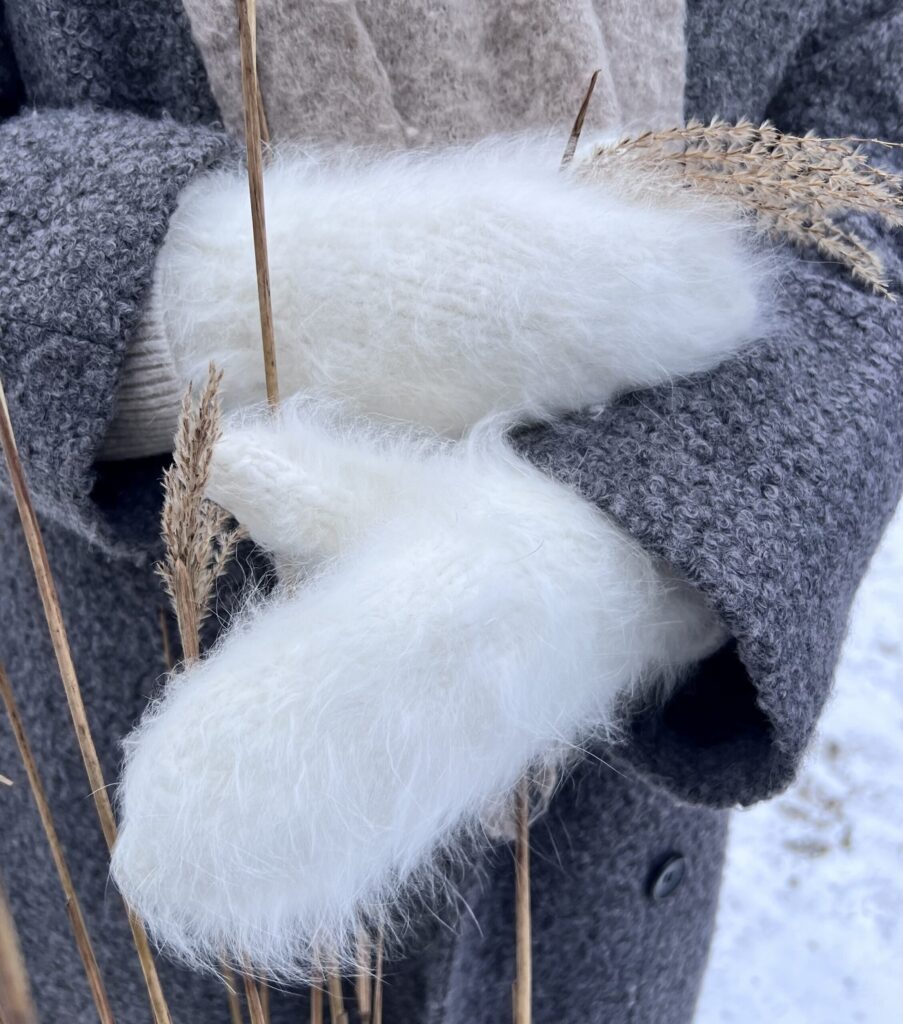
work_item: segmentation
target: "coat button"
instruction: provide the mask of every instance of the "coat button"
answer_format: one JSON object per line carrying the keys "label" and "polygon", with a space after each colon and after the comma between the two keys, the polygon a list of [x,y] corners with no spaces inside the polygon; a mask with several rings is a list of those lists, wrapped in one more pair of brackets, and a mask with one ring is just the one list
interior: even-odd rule
{"label": "coat button", "polygon": [[666,898],[674,893],[681,883],[686,873],[686,860],[681,854],[671,854],[652,872],[647,889],[652,900],[658,901]]}

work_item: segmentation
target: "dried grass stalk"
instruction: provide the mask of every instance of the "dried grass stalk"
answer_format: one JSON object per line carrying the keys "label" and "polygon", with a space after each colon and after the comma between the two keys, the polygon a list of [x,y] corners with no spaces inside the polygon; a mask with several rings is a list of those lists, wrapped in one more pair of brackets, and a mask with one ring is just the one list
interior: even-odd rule
{"label": "dried grass stalk", "polygon": [[355,987],[358,1015],[361,1024],[370,1024],[372,1013],[372,943],[369,935],[362,931],[358,936],[356,953],[357,967],[357,974],[355,982]]}
{"label": "dried grass stalk", "polygon": [[383,1012],[383,971],[384,949],[384,938],[381,931],[377,937],[375,959],[375,975],[372,1024],[382,1024]]}
{"label": "dried grass stalk", "polygon": [[515,890],[516,974],[513,992],[514,1000],[513,1024],[531,1024],[532,1014],[532,953],[530,888],[529,799],[529,780],[524,779],[517,790],[516,799],[516,813],[517,835],[515,850],[516,885]]}
{"label": "dried grass stalk", "polygon": [[767,121],[757,126],[746,119],[735,124],[716,119],[707,124],[695,120],[682,127],[625,137],[613,146],[598,148],[579,173],[612,181],[623,190],[636,195],[647,189],[695,190],[736,204],[769,236],[818,250],[823,256],[848,266],[855,279],[882,296],[890,296],[883,261],[840,219],[849,214],[868,214],[893,227],[903,227],[903,177],[873,165],[861,144],[866,142],[895,147],[900,144],[872,140],[824,138],[784,133]]}
{"label": "dried grass stalk", "polygon": [[172,463],[164,475],[164,503],[162,517],[162,534],[165,545],[165,557],[157,567],[176,614],[184,658],[190,662],[199,656],[199,632],[209,613],[215,582],[225,570],[244,531],[233,525],[229,514],[203,496],[209,479],[213,449],[221,434],[219,392],[221,374],[211,363],[206,384],[196,404],[191,385],[184,395]]}
{"label": "dried grass stalk", "polygon": [[331,1024],[348,1024],[348,1015],[345,1010],[341,977],[333,971],[327,975],[327,986],[328,990]]}
{"label": "dried grass stalk", "polygon": [[230,1024],[243,1024],[243,1020],[235,976],[231,968],[225,964],[221,964],[224,983],[226,987],[230,1019]]}
{"label": "dried grass stalk", "polygon": [[38,1024],[38,1019],[31,995],[27,971],[22,956],[14,921],[2,885],[0,885],[0,1020],[5,1024]]}
{"label": "dried grass stalk", "polygon": [[237,0],[241,61],[241,76],[253,235],[267,395],[269,403],[274,407],[278,402],[278,382],[266,236],[263,176],[263,157],[262,140],[266,129],[262,122],[263,104],[257,70],[256,37],[256,0]]}
{"label": "dried grass stalk", "polygon": [[601,69],[596,69],[592,74],[586,91],[576,117],[564,151],[560,165],[560,169],[567,167],[572,160],[581,135],[585,119],[597,81]]}
{"label": "dried grass stalk", "polygon": [[323,1024],[324,1020],[323,1009],[323,990],[320,984],[313,983],[310,988],[310,1024]]}
{"label": "dried grass stalk", "polygon": [[[220,962],[220,967],[224,984],[227,994],[230,1024],[243,1024],[243,1018],[238,990],[235,975],[231,967],[226,962]],[[168,673],[175,669],[175,660],[172,653],[172,648],[165,611],[161,606],[158,610],[164,663]]]}
{"label": "dried grass stalk", "polygon": [[[108,849],[112,850],[116,837],[115,818],[92,736],[77,677],[57,592],[36,514],[31,499],[17,447],[4,389],[0,379],[0,440],[8,468],[17,506],[69,708],[77,741],[91,789],[96,811]],[[156,1024],[171,1024],[170,1016],[143,927],[130,912],[128,918]]]}
{"label": "dried grass stalk", "polygon": [[[209,478],[214,447],[221,434],[221,414],[219,391],[222,375],[211,363],[208,372],[208,379],[197,403],[193,401],[193,388],[189,386],[183,398],[172,463],[164,473],[164,500],[161,530],[165,546],[164,559],[157,567],[176,614],[183,657],[187,663],[197,659],[200,653],[200,630],[209,613],[216,581],[226,569],[244,532],[240,527],[234,527],[228,513],[204,497]],[[242,1013],[234,974],[228,964],[221,964],[227,995],[231,1024],[242,1024]],[[245,976],[244,983],[252,1024],[266,1024],[267,1018],[256,985]],[[161,610],[160,621],[164,658],[170,671],[173,664],[165,615]]]}
{"label": "dried grass stalk", "polygon": [[78,951],[82,960],[94,1003],[101,1024],[114,1024],[114,1019],[100,971],[64,853],[54,823],[51,810],[13,693],[9,679],[4,667],[0,664],[0,698],[4,704],[21,757],[64,895],[66,908]]}
{"label": "dried grass stalk", "polygon": [[251,1021],[251,1024],[265,1024],[266,1019],[257,984],[246,970],[243,977],[247,1004]]}
{"label": "dried grass stalk", "polygon": [[[242,96],[245,127],[248,173],[262,346],[268,404],[274,409],[278,404],[279,393],[266,232],[263,171],[263,142],[270,142],[257,66],[256,25],[256,0],[236,0],[237,4],[241,65]],[[336,1011],[335,992],[341,997],[341,980],[330,976],[327,981],[333,1015]],[[312,992],[311,1011],[313,1015],[316,998]]]}

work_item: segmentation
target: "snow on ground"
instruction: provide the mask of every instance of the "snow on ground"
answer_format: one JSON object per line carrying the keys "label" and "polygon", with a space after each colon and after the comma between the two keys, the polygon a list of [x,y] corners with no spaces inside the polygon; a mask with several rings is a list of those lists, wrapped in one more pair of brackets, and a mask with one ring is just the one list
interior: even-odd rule
{"label": "snow on ground", "polygon": [[734,815],[716,937],[696,1019],[697,1024],[897,1024],[903,1020],[903,509],[901,505],[860,589],[833,695],[809,758],[795,786],[780,798]]}

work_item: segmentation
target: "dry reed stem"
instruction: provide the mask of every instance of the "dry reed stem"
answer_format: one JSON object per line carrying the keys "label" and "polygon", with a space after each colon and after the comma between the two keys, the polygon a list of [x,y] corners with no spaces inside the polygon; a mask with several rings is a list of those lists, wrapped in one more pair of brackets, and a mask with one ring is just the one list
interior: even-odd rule
{"label": "dry reed stem", "polygon": [[[220,961],[220,968],[227,994],[227,1002],[229,1009],[230,1024],[243,1024],[243,1015],[234,972],[226,962]],[[167,672],[171,673],[175,667],[168,625],[165,611],[162,607],[158,609],[158,614],[164,662]]]}
{"label": "dry reed stem", "polygon": [[[156,566],[175,610],[184,661],[189,664],[200,656],[200,628],[208,615],[216,581],[225,570],[244,531],[231,525],[230,515],[204,497],[209,478],[214,447],[221,434],[221,414],[219,390],[222,375],[211,363],[205,386],[196,404],[193,400],[193,388],[189,386],[183,398],[172,463],[164,475],[164,500],[161,529],[165,545],[164,560]],[[221,965],[232,1024],[242,1024],[242,1014],[234,973],[224,961]],[[251,978],[243,976],[251,1024],[267,1024],[268,1015],[261,1002],[257,987]],[[174,668],[166,620],[161,608],[160,623],[164,656],[169,670]]]}
{"label": "dry reed stem", "polygon": [[516,909],[515,925],[516,931],[516,978],[514,988],[514,1024],[531,1024],[532,1012],[532,960],[530,882],[529,805],[529,781],[524,779],[516,792],[516,819],[517,835],[515,849],[516,881],[515,893]]}
{"label": "dry reed stem", "polygon": [[83,963],[92,996],[101,1024],[114,1024],[114,1019],[80,905],[68,866],[54,823],[51,810],[13,693],[9,679],[4,667],[0,664],[0,697],[4,705],[24,767],[64,895],[66,908],[78,951]]}
{"label": "dry reed stem", "polygon": [[[279,395],[266,230],[263,172],[263,141],[269,141],[269,134],[265,119],[257,65],[256,38],[256,0],[237,0],[241,62],[241,77],[253,238],[267,398],[270,408],[278,406]],[[333,993],[336,987],[331,975],[328,979],[329,992]],[[341,992],[340,980],[337,988]]]}
{"label": "dry reed stem", "polygon": [[331,1024],[348,1024],[348,1015],[345,1010],[341,977],[332,970],[327,976],[327,986],[328,992]]}
{"label": "dry reed stem", "polygon": [[263,176],[263,167],[261,114],[262,108],[256,58],[256,0],[237,0],[241,56],[241,74],[253,236],[267,396],[270,405],[275,406],[278,402],[278,383],[266,235]]}
{"label": "dry reed stem", "polygon": [[903,176],[873,165],[859,145],[866,142],[896,148],[901,144],[875,140],[823,138],[783,133],[768,121],[758,125],[745,120],[734,124],[716,119],[707,124],[692,120],[682,127],[624,137],[615,146],[599,148],[580,173],[606,178],[627,192],[638,195],[649,187],[674,191],[692,189],[738,205],[766,235],[814,249],[849,268],[854,278],[880,295],[891,297],[881,257],[836,219],[852,213],[874,216],[890,227],[903,227]]}
{"label": "dry reed stem", "polygon": [[227,997],[230,1019],[230,1024],[243,1024],[243,1019],[235,975],[230,966],[222,962],[220,965],[223,975],[223,979],[227,992]]}
{"label": "dry reed stem", "polygon": [[356,957],[358,967],[355,987],[358,1015],[361,1024],[370,1024],[372,1012],[372,943],[370,937],[363,931],[358,935]]}
{"label": "dry reed stem", "polygon": [[377,936],[375,959],[375,977],[372,1020],[372,1024],[382,1024],[383,1010],[383,971],[384,949],[384,937],[381,930]]}
{"label": "dry reed stem", "polygon": [[27,971],[22,955],[15,924],[9,907],[4,889],[0,884],[0,1020],[5,1024],[38,1024],[38,1016],[32,1000]]}
{"label": "dry reed stem", "polygon": [[[57,592],[37,519],[19,456],[2,381],[0,379],[0,440],[9,471],[18,510],[69,708],[76,737],[91,789],[96,811],[108,849],[112,850],[116,837],[116,825],[112,807],[91,733],[73,661]],[[130,911],[128,918],[156,1024],[172,1024],[144,929]]]}
{"label": "dry reed stem", "polygon": [[246,968],[243,977],[244,986],[251,1024],[266,1024],[266,1019],[257,984]]}
{"label": "dry reed stem", "polygon": [[7,775],[0,774],[0,785],[2,785],[10,787],[14,785],[13,780],[6,776]]}
{"label": "dry reed stem", "polygon": [[[269,133],[257,69],[256,34],[256,0],[237,0],[241,65],[241,75],[252,226],[265,378],[268,404],[273,408],[278,404],[279,395],[266,231],[263,174],[263,142],[269,142]],[[261,1009],[265,1023],[268,1019],[268,1011]]]}
{"label": "dry reed stem", "polygon": [[601,69],[596,69],[592,74],[588,86],[577,114],[560,163],[560,169],[564,169],[572,160],[581,134],[588,109]]}
{"label": "dry reed stem", "polygon": [[310,1024],[323,1024],[324,1020],[323,1009],[323,989],[319,983],[313,983],[310,987]]}

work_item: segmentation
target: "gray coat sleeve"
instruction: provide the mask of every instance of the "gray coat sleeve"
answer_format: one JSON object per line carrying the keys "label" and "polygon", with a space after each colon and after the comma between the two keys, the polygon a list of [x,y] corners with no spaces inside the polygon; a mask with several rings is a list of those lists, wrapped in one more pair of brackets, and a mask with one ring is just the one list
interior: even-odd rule
{"label": "gray coat sleeve", "polygon": [[[132,114],[86,109],[22,111],[0,123],[0,367],[25,466],[40,510],[102,541],[107,525],[91,500],[93,464],[112,414],[117,376],[128,336],[138,322],[156,254],[179,193],[192,176],[222,156],[230,144],[224,134],[210,129]],[[6,486],[5,471],[0,472],[0,486]]]}
{"label": "gray coat sleeve", "polygon": [[[903,306],[865,293],[843,271],[807,256],[791,262],[778,287],[779,318],[763,345],[705,377],[630,396],[598,415],[584,414],[521,433],[517,443],[533,462],[574,486],[707,594],[733,634],[732,644],[714,657],[661,709],[635,710],[623,754],[660,783],[689,801],[723,806],[752,802],[777,792],[792,779],[828,693],[852,598],[903,485]],[[743,69],[743,33],[787,30],[781,18],[769,29],[769,5],[732,5],[696,0],[704,16],[690,20],[701,31],[690,40],[689,114],[772,117],[785,129],[900,138],[901,17],[891,9],[857,12],[858,5],[827,4],[827,20],[809,28],[793,54],[774,40],[775,68]],[[881,248],[900,284],[899,240],[863,224],[870,243]],[[742,7],[763,24],[736,25]],[[757,95],[769,79],[777,85],[771,97]]]}

